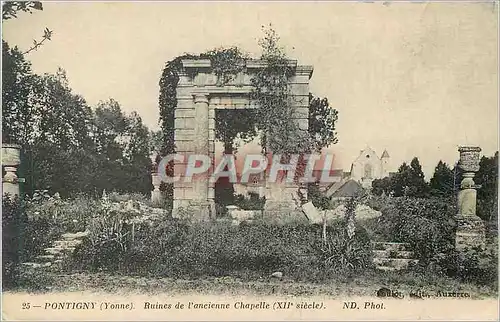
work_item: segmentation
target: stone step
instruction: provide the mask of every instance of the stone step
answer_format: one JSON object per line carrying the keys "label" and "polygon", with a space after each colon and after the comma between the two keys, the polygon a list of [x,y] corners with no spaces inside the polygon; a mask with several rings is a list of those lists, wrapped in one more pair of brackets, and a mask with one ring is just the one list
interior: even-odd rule
{"label": "stone step", "polygon": [[52,254],[47,254],[45,255],[40,255],[36,257],[37,259],[44,260],[53,260],[57,258],[59,256]]}
{"label": "stone step", "polygon": [[406,269],[411,264],[415,264],[419,261],[414,259],[394,258],[375,258],[374,257],[373,262],[376,266],[384,266],[391,267],[395,268],[399,270],[402,269]]}
{"label": "stone step", "polygon": [[384,266],[376,266],[376,269],[383,271],[398,271],[398,269],[394,267]]}
{"label": "stone step", "polygon": [[25,262],[21,264],[25,266],[31,266],[29,267],[36,268],[49,267],[53,264],[51,262],[39,263],[29,262]]}
{"label": "stone step", "polygon": [[59,247],[52,247],[44,249],[46,250],[44,251],[49,254],[56,255],[63,253],[70,253],[74,251],[76,249],[73,247],[69,247],[65,248]]}
{"label": "stone step", "polygon": [[82,243],[82,241],[77,239],[73,240],[57,240],[53,242],[53,246],[56,248],[70,248],[75,247],[80,244]]}
{"label": "stone step", "polygon": [[81,239],[89,235],[89,232],[87,231],[83,231],[85,232],[70,233],[66,233],[61,236],[64,240],[70,240]]}
{"label": "stone step", "polygon": [[413,252],[409,251],[402,251],[382,250],[373,250],[374,257],[379,258],[397,258],[412,259],[413,255]]}
{"label": "stone step", "polygon": [[410,244],[406,243],[390,242],[374,242],[373,245],[373,249],[376,250],[398,251],[406,251],[410,249]]}

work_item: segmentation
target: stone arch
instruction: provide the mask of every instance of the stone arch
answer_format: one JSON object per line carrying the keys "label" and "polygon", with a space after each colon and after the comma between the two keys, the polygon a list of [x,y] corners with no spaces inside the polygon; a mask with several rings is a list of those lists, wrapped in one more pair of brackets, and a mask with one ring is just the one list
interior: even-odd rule
{"label": "stone arch", "polygon": [[[177,105],[175,112],[175,118],[174,143],[176,147],[176,152],[182,154],[196,154],[209,155],[210,159],[214,161],[215,147],[215,109],[249,109],[257,107],[249,98],[252,89],[251,78],[258,70],[266,67],[266,62],[261,60],[248,60],[242,74],[225,84],[221,84],[218,80],[218,76],[213,73],[210,60],[187,60],[182,60],[182,71],[179,75],[179,80],[176,91]],[[215,185],[208,181],[194,181],[190,183],[184,182],[174,182],[173,216],[177,215],[175,209],[184,208],[196,218],[200,220],[210,220],[210,213],[215,214]],[[294,118],[300,129],[304,131],[308,131],[309,89],[309,81],[312,75],[313,67],[297,65],[297,61],[290,59],[289,64],[294,73],[289,80],[294,111]],[[289,185],[283,186],[273,190],[272,184],[266,183],[266,200],[265,211],[295,209],[295,203],[292,196],[297,192],[299,186]],[[182,168],[185,163],[179,165],[174,166]]]}

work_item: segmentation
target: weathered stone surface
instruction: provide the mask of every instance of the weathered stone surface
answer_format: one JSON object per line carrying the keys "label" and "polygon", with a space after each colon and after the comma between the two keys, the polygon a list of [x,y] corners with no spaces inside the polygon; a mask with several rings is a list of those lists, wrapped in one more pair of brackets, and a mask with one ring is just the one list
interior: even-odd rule
{"label": "weathered stone surface", "polygon": [[313,224],[317,223],[318,224],[323,222],[324,212],[323,210],[319,210],[314,206],[312,202],[308,202],[302,205],[302,209],[306,216],[309,220],[309,222]]}
{"label": "weathered stone surface", "polygon": [[262,216],[262,211],[260,210],[242,210],[237,208],[235,209],[230,206],[227,207],[227,208],[229,216],[234,220],[240,223],[244,221],[252,220],[256,218],[258,218]]}
{"label": "weathered stone surface", "polygon": [[469,216],[474,216],[476,213],[476,199],[477,193],[475,189],[464,189],[458,192],[458,201],[459,211],[460,215]]}
{"label": "weathered stone surface", "polygon": [[472,248],[477,247],[481,248],[485,246],[485,229],[483,221],[476,215],[476,209],[477,197],[476,186],[473,180],[475,172],[479,170],[480,154],[481,148],[477,147],[459,147],[460,156],[459,165],[464,172],[462,181],[460,186],[462,190],[458,193],[458,204],[459,212],[456,218],[457,225],[456,227],[455,246],[457,250],[462,251]]}
{"label": "weathered stone surface", "polygon": [[89,234],[88,230],[83,232],[71,233],[66,233],[62,235],[62,238],[66,240],[70,240],[87,237]]}
{"label": "weathered stone surface", "polygon": [[[249,100],[249,94],[253,89],[251,83],[252,75],[267,65],[266,61],[250,60],[246,62],[245,71],[238,74],[226,84],[221,83],[219,77],[211,72],[211,60],[182,60],[184,69],[180,76],[176,94],[177,102],[175,113],[175,127],[174,138],[177,152],[194,153],[208,155],[215,152],[214,142],[215,138],[215,108],[222,108],[256,108],[255,102]],[[290,78],[291,100],[293,107],[297,109],[295,116],[300,129],[306,131],[308,127],[308,115],[309,81],[313,70],[312,66],[298,66],[296,61],[290,61],[290,67],[295,70],[295,74]],[[208,189],[210,183],[199,180],[193,188],[186,188],[179,185],[174,185],[174,208],[188,205],[191,210],[198,206],[205,209],[204,201],[213,204],[214,193]],[[276,193],[271,192],[275,187],[266,189],[266,209],[268,213],[278,211],[291,213],[297,209],[295,202],[290,196],[290,190],[298,190],[299,186],[295,186],[280,190]],[[203,218],[207,218],[203,211],[195,211]],[[188,200],[196,200],[195,204],[189,203]],[[302,214],[298,215],[304,219]]]}

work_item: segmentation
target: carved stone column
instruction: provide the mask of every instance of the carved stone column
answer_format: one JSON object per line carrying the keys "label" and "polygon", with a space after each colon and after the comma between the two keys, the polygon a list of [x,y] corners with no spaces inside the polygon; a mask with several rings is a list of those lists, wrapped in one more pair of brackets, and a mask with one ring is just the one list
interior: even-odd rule
{"label": "carved stone column", "polygon": [[17,169],[20,164],[20,152],[21,146],[14,144],[2,144],[2,166],[6,173],[2,179],[2,195],[7,193],[13,198],[20,195],[19,182],[24,181],[17,177]]}
{"label": "carved stone column", "polygon": [[[193,93],[195,108],[195,118],[193,144],[194,146],[194,154],[206,156],[210,155],[209,135],[210,131],[209,126],[209,100],[208,93],[204,92]],[[204,221],[209,220],[215,213],[211,214],[215,207],[212,202],[209,201],[209,178],[208,173],[193,178],[193,182],[192,187],[193,191],[189,209],[192,214],[193,220]]]}
{"label": "carved stone column", "polygon": [[160,190],[160,186],[162,181],[160,176],[158,173],[158,166],[155,161],[153,164],[151,175],[152,179],[153,190],[151,193],[151,200],[153,207],[162,207],[164,202],[164,197],[161,191]]}
{"label": "carved stone column", "polygon": [[459,148],[460,158],[458,165],[463,171],[463,177],[458,195],[458,206],[459,212],[456,217],[457,222],[455,246],[457,250],[463,250],[477,246],[484,247],[485,243],[485,229],[483,221],[476,214],[476,198],[478,186],[473,181],[475,174],[479,169],[480,154],[481,148],[477,147],[464,146]]}

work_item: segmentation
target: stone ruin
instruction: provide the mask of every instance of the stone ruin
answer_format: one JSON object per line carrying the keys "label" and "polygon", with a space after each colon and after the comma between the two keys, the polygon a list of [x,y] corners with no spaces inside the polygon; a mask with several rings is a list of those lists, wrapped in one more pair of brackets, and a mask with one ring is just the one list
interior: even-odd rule
{"label": "stone ruin", "polygon": [[[175,110],[175,122],[174,142],[177,153],[207,155],[214,161],[215,147],[215,110],[220,109],[252,109],[258,107],[249,97],[252,90],[251,79],[253,75],[266,66],[266,62],[261,60],[248,60],[242,72],[238,73],[232,80],[224,84],[218,80],[218,76],[212,72],[211,60],[186,60],[182,60],[182,71],[179,75],[179,82],[177,86],[177,106]],[[203,221],[215,217],[215,184],[205,180],[193,180],[193,182],[184,182],[178,181],[174,183],[173,208],[173,216],[176,216],[181,208],[188,212],[195,219]],[[312,75],[313,67],[298,65],[296,60],[290,60],[289,65],[295,73],[289,79],[290,88],[295,120],[302,131],[308,131],[309,95],[309,81]],[[264,216],[276,216],[287,212],[292,213],[297,209],[295,201],[297,197],[299,186],[295,183],[286,184],[266,182],[265,193],[266,201],[264,211]],[[152,195],[153,202],[159,204],[162,198],[159,188],[161,181],[157,173],[153,173],[152,179],[154,188]],[[175,169],[183,169],[188,162],[182,164],[175,162]]]}
{"label": "stone ruin", "polygon": [[14,144],[2,143],[2,169],[5,173],[2,178],[2,196],[7,193],[12,198],[20,195],[19,183],[24,182],[24,178],[19,178],[17,174],[18,169],[21,163],[21,146]]}
{"label": "stone ruin", "polygon": [[464,146],[459,148],[460,158],[458,165],[463,171],[462,180],[460,186],[460,190],[458,194],[458,213],[456,217],[457,226],[456,231],[455,248],[460,251],[475,247],[485,247],[485,227],[483,221],[476,214],[477,193],[476,189],[481,187],[475,184],[473,180],[476,172],[479,171],[480,155],[481,147]]}

